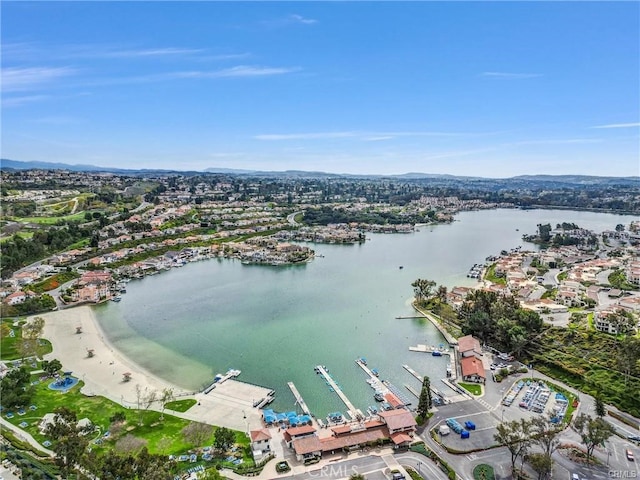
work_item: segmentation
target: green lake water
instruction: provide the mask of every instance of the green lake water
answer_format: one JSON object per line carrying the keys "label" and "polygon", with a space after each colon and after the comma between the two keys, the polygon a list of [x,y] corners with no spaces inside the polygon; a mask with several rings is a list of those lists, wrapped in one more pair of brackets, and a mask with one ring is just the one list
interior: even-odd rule
{"label": "green lake water", "polygon": [[375,403],[364,373],[355,363],[356,357],[366,357],[369,365],[416,402],[404,385],[408,384],[419,392],[420,383],[401,367],[406,363],[421,374],[429,375],[433,386],[449,394],[440,379],[445,377],[447,358],[409,351],[407,347],[421,343],[434,346],[443,342],[441,335],[430,323],[415,319],[399,319],[395,317],[413,315],[411,283],[418,278],[428,278],[448,287],[474,285],[476,281],[466,277],[469,268],[489,256],[519,246],[534,251],[536,246],[522,242],[522,233],[535,233],[537,224],[569,222],[598,231],[615,228],[618,223],[628,225],[632,217],[608,214],[552,210],[514,210],[503,209],[459,213],[452,224],[424,227],[411,234],[368,234],[368,240],[362,245],[313,245],[316,253],[325,256],[305,265],[280,267],[242,265],[238,260],[216,259],[193,263],[161,274],[130,282],[121,303],[110,302],[95,308],[98,320],[109,338],[118,349],[155,374],[184,388],[199,389],[211,382],[214,375],[232,368],[242,370],[240,380],[276,389],[276,401],[270,406],[279,411],[295,410],[294,399],[287,386],[287,381],[293,381],[315,415],[323,418],[328,412],[345,411],[344,405],[312,368],[319,364],[326,365],[337,382],[355,405],[363,410]]}

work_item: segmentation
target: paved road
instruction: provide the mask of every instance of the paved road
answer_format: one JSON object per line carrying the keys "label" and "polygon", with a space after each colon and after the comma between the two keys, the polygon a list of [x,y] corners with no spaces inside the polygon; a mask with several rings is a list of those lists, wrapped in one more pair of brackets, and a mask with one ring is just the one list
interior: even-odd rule
{"label": "paved road", "polygon": [[295,219],[295,218],[298,214],[302,214],[305,212],[301,211],[297,211],[292,213],[287,216],[287,222],[291,225],[296,226],[301,225]]}

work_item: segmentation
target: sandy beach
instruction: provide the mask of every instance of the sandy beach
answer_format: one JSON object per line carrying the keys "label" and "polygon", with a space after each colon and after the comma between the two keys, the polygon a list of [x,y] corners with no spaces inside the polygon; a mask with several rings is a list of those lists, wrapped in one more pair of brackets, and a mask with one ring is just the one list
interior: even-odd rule
{"label": "sandy beach", "polygon": [[[38,315],[46,320],[42,336],[52,343],[53,351],[44,358],[48,360],[57,359],[62,363],[64,371],[71,371],[72,375],[85,382],[80,392],[89,396],[97,395],[106,397],[126,407],[133,408],[137,407],[137,387],[144,393],[154,391],[160,397],[164,389],[171,389],[175,397],[186,398],[194,398],[199,403],[184,413],[171,412],[180,417],[244,431],[262,427],[260,411],[252,407],[252,401],[266,395],[268,389],[230,380],[219,386],[208,394],[189,392],[154,375],[120,352],[110,343],[100,327],[91,307],[81,306]],[[124,373],[130,373],[130,381],[124,381]],[[158,402],[150,408],[159,410],[161,406]],[[91,349],[94,356],[88,356]],[[79,327],[82,333],[76,333]]]}

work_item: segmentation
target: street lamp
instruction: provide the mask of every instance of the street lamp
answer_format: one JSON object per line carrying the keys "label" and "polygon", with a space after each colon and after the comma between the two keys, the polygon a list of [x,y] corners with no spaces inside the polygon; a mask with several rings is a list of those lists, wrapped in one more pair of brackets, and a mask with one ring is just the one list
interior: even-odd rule
{"label": "street lamp", "polygon": [[418,473],[419,472],[420,474],[420,468],[421,466],[420,462],[417,462]]}
{"label": "street lamp", "polygon": [[503,423],[504,419],[504,414],[505,410],[506,409],[502,408],[501,415],[501,423]]}

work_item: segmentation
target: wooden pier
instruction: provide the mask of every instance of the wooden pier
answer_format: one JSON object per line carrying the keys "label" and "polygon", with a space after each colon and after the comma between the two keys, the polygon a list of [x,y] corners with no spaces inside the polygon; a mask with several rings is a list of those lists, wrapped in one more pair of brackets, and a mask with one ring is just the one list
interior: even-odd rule
{"label": "wooden pier", "polygon": [[296,404],[300,407],[304,414],[308,415],[312,415],[304,400],[299,392],[293,382],[288,382],[288,385],[290,389],[296,400]]}
{"label": "wooden pier", "polygon": [[364,414],[351,403],[347,396],[343,393],[341,389],[333,379],[328,373],[323,366],[319,365],[315,367],[318,372],[324,377],[326,381],[339,397],[343,402],[347,408],[347,412],[350,417],[354,419],[364,418]]}

